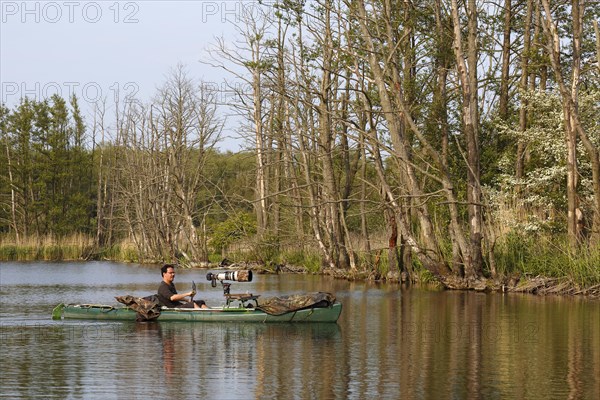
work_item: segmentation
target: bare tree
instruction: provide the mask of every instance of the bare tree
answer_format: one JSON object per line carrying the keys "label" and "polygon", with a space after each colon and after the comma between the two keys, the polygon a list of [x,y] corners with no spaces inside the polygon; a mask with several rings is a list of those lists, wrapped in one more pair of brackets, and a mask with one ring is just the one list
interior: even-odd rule
{"label": "bare tree", "polygon": [[483,235],[482,198],[480,179],[479,123],[477,66],[478,61],[477,28],[477,9],[475,0],[467,0],[467,7],[466,11],[467,19],[467,55],[465,59],[462,41],[462,32],[457,0],[452,0],[451,5],[454,28],[454,49],[457,65],[457,69],[462,91],[462,119],[467,146],[467,196],[470,233],[469,231],[470,245],[465,254],[465,273],[468,278],[474,278],[482,275],[483,260],[481,247]]}
{"label": "bare tree", "polygon": [[119,194],[123,199],[123,212],[130,235],[141,253],[155,259],[177,259],[186,261],[205,260],[207,255],[200,251],[203,247],[196,227],[201,218],[196,205],[199,192],[205,183],[203,170],[207,152],[218,142],[223,123],[216,116],[215,93],[206,85],[196,83],[188,78],[182,66],[178,66],[157,93],[151,105],[147,107],[133,103],[128,109],[119,132],[123,155],[119,168],[121,178]]}

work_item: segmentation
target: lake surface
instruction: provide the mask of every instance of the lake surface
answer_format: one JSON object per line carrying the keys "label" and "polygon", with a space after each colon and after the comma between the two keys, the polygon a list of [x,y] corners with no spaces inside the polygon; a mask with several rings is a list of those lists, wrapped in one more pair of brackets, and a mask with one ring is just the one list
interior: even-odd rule
{"label": "lake surface", "polygon": [[[155,293],[161,278],[158,267],[106,262],[65,263],[34,263],[0,263],[0,398],[17,399],[305,399],[600,399],[600,302],[578,298],[401,289],[398,285],[352,282],[311,275],[256,275],[251,283],[232,283],[232,292],[247,292],[268,296],[316,291],[333,291],[344,308],[337,324],[257,324],[100,322],[50,319],[53,307],[60,303],[95,303],[117,305],[114,296],[127,294],[144,296]],[[195,299],[205,299],[210,306],[222,304],[222,288],[211,288],[204,270],[178,270],[175,282],[179,291],[189,291],[193,279],[199,288]]]}

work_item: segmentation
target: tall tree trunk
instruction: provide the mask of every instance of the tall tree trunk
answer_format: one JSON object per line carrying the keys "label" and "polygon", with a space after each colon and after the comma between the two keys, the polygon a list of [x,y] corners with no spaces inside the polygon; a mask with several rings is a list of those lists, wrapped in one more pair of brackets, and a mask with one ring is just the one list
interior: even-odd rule
{"label": "tall tree trunk", "polygon": [[578,177],[576,152],[577,136],[581,138],[591,159],[594,184],[595,211],[594,220],[600,220],[598,214],[600,210],[600,163],[599,151],[589,139],[579,120],[579,114],[577,106],[578,92],[580,81],[581,39],[583,8],[583,2],[573,0],[572,8],[573,18],[573,73],[570,91],[567,87],[563,77],[560,59],[560,39],[551,12],[548,0],[542,0],[545,15],[543,26],[546,35],[552,68],[558,84],[563,101],[563,116],[565,127],[565,137],[567,148],[567,223],[569,242],[572,247],[576,247],[582,239],[582,231],[583,225],[580,220],[582,213],[578,205],[577,184]]}
{"label": "tall tree trunk", "polygon": [[[449,140],[448,113],[447,79],[450,66],[449,56],[444,52],[438,51],[438,56],[436,60],[437,83],[434,88],[433,99],[433,130],[440,133],[441,150],[440,161],[442,163],[444,170],[448,170]],[[434,4],[436,31],[438,44],[437,45],[440,49],[449,47],[447,43],[449,34],[445,23],[447,19],[443,16],[441,0],[436,0]],[[452,266],[451,268],[455,275],[464,275],[464,268],[461,256],[461,252],[458,240],[451,240],[452,244]],[[455,231],[457,224],[449,224],[448,228],[449,236],[454,239],[460,234]]]}
{"label": "tall tree trunk", "polygon": [[462,35],[457,0],[452,0],[452,13],[454,25],[454,48],[457,64],[459,78],[462,90],[462,114],[467,146],[467,196],[470,233],[470,246],[465,258],[465,274],[468,279],[473,279],[481,276],[483,261],[481,244],[483,239],[481,192],[479,177],[480,173],[479,159],[480,157],[478,140],[479,130],[479,116],[477,98],[477,13],[475,0],[467,0],[467,12],[468,18],[467,35],[468,41],[467,64],[463,54]]}
{"label": "tall tree trunk", "polygon": [[[95,245],[98,249],[105,245],[104,223],[103,193],[102,189],[104,181],[104,172],[105,168],[104,163],[104,152],[105,134],[103,121],[104,113],[104,108],[101,113],[97,107],[95,110],[94,117],[97,118],[100,112],[100,121],[94,121],[93,136],[94,147],[98,148],[99,155],[98,164],[98,170],[96,194],[96,209],[97,217],[96,226]],[[96,131],[97,127],[100,131],[101,136],[100,140],[100,144],[96,147]]]}
{"label": "tall tree trunk", "polygon": [[253,120],[255,131],[256,171],[256,203],[255,203],[257,222],[257,231],[259,238],[265,233],[268,224],[267,219],[267,193],[265,157],[264,131],[262,120],[262,93],[260,63],[260,41],[255,39],[252,48],[252,61],[253,65],[252,70],[253,108]]}
{"label": "tall tree trunk", "polygon": [[318,112],[319,116],[319,140],[322,164],[323,180],[323,193],[326,204],[326,214],[331,254],[331,258],[336,265],[343,268],[349,268],[349,257],[345,246],[346,240],[342,224],[340,212],[340,196],[333,161],[334,131],[332,122],[333,106],[333,98],[332,87],[334,83],[332,79],[333,57],[333,41],[331,29],[331,4],[325,5],[324,36],[322,46],[323,63],[320,86]]}
{"label": "tall tree trunk", "polygon": [[599,24],[597,20],[594,20],[593,23],[595,33],[596,51],[596,66],[598,70],[599,74],[600,72],[600,31]]}
{"label": "tall tree trunk", "polygon": [[17,211],[15,184],[13,177],[12,164],[12,159],[10,151],[9,138],[3,131],[2,135],[5,142],[7,161],[7,168],[8,172],[9,182],[11,197],[11,203],[10,210],[11,220],[10,224],[14,232],[16,244],[19,245],[21,237],[19,231],[19,227],[17,221],[17,216],[16,209]]}
{"label": "tall tree trunk", "polygon": [[[519,83],[519,87],[522,97],[519,112],[519,130],[524,133],[528,127],[527,118],[527,103],[524,94],[528,89],[529,67],[529,62],[531,42],[531,24],[533,9],[533,0],[527,0],[527,6],[524,24],[523,47],[521,55],[521,75]],[[520,200],[521,194],[521,182],[524,176],[525,158],[525,144],[523,140],[519,140],[517,144],[515,167],[515,176],[517,183],[515,190],[517,199]]]}
{"label": "tall tree trunk", "polygon": [[[549,57],[546,47],[543,43],[545,42],[543,30],[543,18],[540,6],[540,1],[534,1],[535,6],[534,13],[534,48],[536,51],[538,59],[541,58]],[[548,80],[548,68],[547,63],[540,63],[537,72],[539,75],[539,91],[543,93],[546,92]],[[531,79],[533,85],[534,79]]]}
{"label": "tall tree trunk", "polygon": [[[360,205],[361,237],[363,241],[363,246],[362,250],[367,254],[369,264],[371,261],[371,245],[367,217],[366,205],[367,197],[367,183],[368,179],[367,174],[368,167],[367,154],[367,140],[365,132],[370,129],[375,129],[372,119],[373,118],[371,110],[365,100],[364,96],[359,96],[356,101],[357,109],[357,119],[359,135],[358,142],[361,163],[360,166]],[[359,79],[357,79],[354,88],[356,93],[367,93],[366,82],[363,75],[365,70],[357,71],[359,74]]]}
{"label": "tall tree trunk", "polygon": [[511,6],[512,0],[505,0],[504,5],[504,20],[503,33],[502,54],[499,101],[499,114],[501,119],[506,120],[508,116],[509,90],[510,57],[511,41],[510,43],[511,33],[511,28],[512,10]]}

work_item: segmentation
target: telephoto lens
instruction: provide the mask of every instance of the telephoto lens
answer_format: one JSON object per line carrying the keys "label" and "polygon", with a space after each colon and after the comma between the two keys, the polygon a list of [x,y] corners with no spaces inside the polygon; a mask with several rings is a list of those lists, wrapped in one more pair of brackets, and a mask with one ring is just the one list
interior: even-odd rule
{"label": "telephoto lens", "polygon": [[252,281],[252,270],[238,270],[236,271],[230,271],[214,273],[207,273],[207,280],[212,281],[217,281],[215,280],[223,281],[227,280],[231,281],[244,282],[248,282]]}

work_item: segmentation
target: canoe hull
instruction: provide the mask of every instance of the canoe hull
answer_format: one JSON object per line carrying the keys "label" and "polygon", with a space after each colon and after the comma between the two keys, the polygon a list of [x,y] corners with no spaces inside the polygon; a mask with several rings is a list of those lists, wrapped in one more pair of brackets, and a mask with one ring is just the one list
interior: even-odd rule
{"label": "canoe hull", "polygon": [[[274,322],[336,322],[341,314],[342,307],[341,303],[334,303],[331,307],[312,308],[291,312],[281,315],[270,315],[262,311],[253,309],[223,307],[219,308],[199,309],[163,309],[157,321],[211,322],[269,323]],[[58,305],[53,314],[56,316],[60,315],[65,319],[111,320],[136,321],[136,312],[128,307],[114,307],[106,305],[68,305]],[[57,309],[62,306],[61,310]]]}

